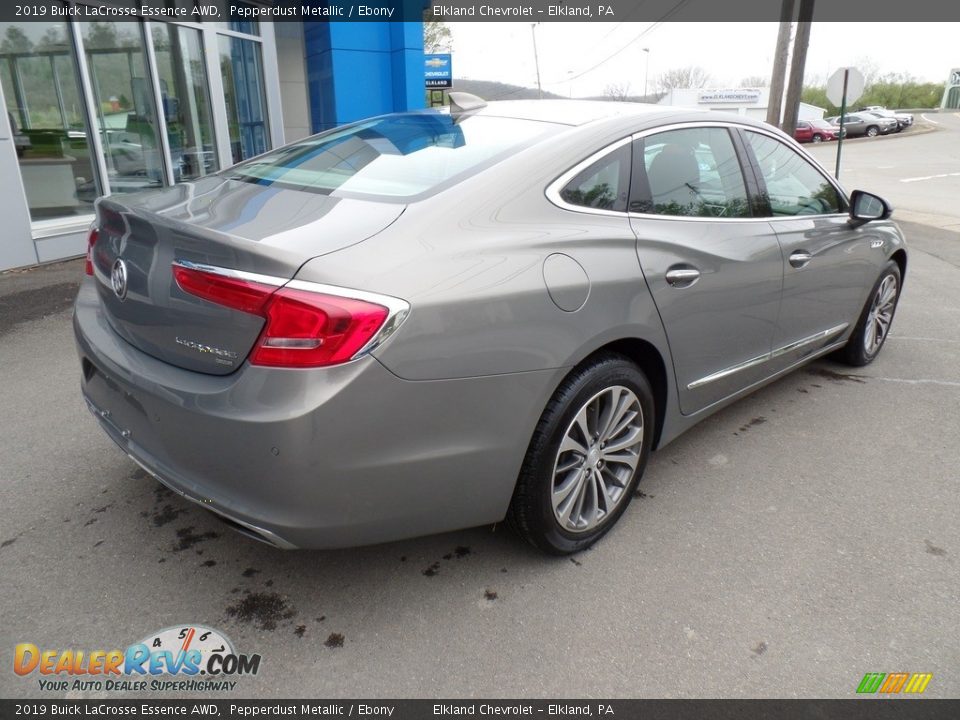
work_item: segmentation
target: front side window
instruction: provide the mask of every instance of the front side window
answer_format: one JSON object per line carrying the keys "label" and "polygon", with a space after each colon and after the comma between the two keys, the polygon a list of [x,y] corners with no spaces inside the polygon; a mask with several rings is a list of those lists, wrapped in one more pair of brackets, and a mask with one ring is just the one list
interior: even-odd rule
{"label": "front side window", "polygon": [[540,122],[479,115],[457,119],[438,111],[383,116],[327,132],[278,149],[227,170],[228,176],[243,181],[347,197],[374,197],[380,199],[407,199],[441,189],[494,163],[543,135],[559,130],[562,126]]}
{"label": "front side window", "polygon": [[642,165],[638,163],[631,203],[631,211],[661,215],[724,218],[750,217],[750,209],[742,171],[729,132],[723,127],[695,127],[667,131],[648,136],[641,140],[637,149],[642,155]]}
{"label": "front side window", "polygon": [[816,168],[796,151],[772,137],[763,134],[746,131],[744,135],[756,158],[765,187],[765,193],[773,216],[821,215],[841,213],[846,204],[832,183]]}
{"label": "front side window", "polygon": [[625,212],[627,206],[631,158],[629,149],[626,145],[603,157],[580,172],[566,184],[560,192],[561,198],[569,204],[588,208]]}

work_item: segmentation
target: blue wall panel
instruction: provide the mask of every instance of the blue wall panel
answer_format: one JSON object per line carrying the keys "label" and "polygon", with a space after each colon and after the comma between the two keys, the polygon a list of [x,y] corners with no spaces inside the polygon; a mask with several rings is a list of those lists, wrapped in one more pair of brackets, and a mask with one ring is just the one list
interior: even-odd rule
{"label": "blue wall panel", "polygon": [[305,22],[304,29],[308,90],[314,133],[377,114],[424,107],[423,54],[422,23],[416,22]]}

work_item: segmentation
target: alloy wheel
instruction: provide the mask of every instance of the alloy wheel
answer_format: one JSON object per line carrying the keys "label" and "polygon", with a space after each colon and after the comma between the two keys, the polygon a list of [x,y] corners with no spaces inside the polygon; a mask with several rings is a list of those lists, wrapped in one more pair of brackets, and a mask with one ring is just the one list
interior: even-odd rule
{"label": "alloy wheel", "polygon": [[889,330],[895,308],[898,291],[898,282],[896,277],[891,274],[886,276],[880,284],[875,294],[868,314],[864,337],[864,349],[869,357],[878,352],[884,341]]}
{"label": "alloy wheel", "polygon": [[624,499],[626,489],[632,479],[640,460],[644,436],[643,410],[636,394],[627,387],[617,385],[606,388],[589,399],[579,410],[565,432],[554,463],[552,487],[552,505],[556,521],[567,532],[580,533],[592,530],[608,518]]}

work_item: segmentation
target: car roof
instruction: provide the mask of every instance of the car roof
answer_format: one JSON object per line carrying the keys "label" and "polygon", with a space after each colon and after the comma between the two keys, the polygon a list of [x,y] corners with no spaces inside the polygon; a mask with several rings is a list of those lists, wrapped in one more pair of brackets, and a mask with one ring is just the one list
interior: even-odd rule
{"label": "car roof", "polygon": [[573,126],[584,125],[595,121],[623,117],[649,117],[692,112],[689,108],[680,109],[667,106],[643,103],[607,101],[549,99],[545,100],[489,101],[485,106],[472,114],[548,122]]}

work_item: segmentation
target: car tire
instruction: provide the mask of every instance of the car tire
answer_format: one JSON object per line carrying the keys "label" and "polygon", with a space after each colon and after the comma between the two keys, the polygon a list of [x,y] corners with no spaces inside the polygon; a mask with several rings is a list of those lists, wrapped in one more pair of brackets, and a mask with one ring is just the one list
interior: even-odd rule
{"label": "car tire", "polygon": [[871,363],[878,355],[888,337],[899,299],[902,286],[902,274],[898,264],[892,260],[887,263],[873,287],[856,325],[846,345],[834,355],[835,359],[852,366],[861,367]]}
{"label": "car tire", "polygon": [[879,128],[876,126],[869,126],[866,130],[865,134],[869,137],[876,137],[879,133]]}
{"label": "car tire", "polygon": [[[560,555],[575,553],[592,545],[610,530],[629,505],[645,467],[651,449],[656,423],[652,390],[644,373],[626,357],[615,353],[604,353],[588,360],[570,373],[555,392],[542,414],[527,450],[507,516],[508,522],[521,537],[546,553]],[[606,449],[608,444],[618,446],[613,451]]]}
{"label": "car tire", "polygon": [[818,134],[814,134],[812,137],[812,142],[815,143],[822,143],[824,139],[822,135]]}

